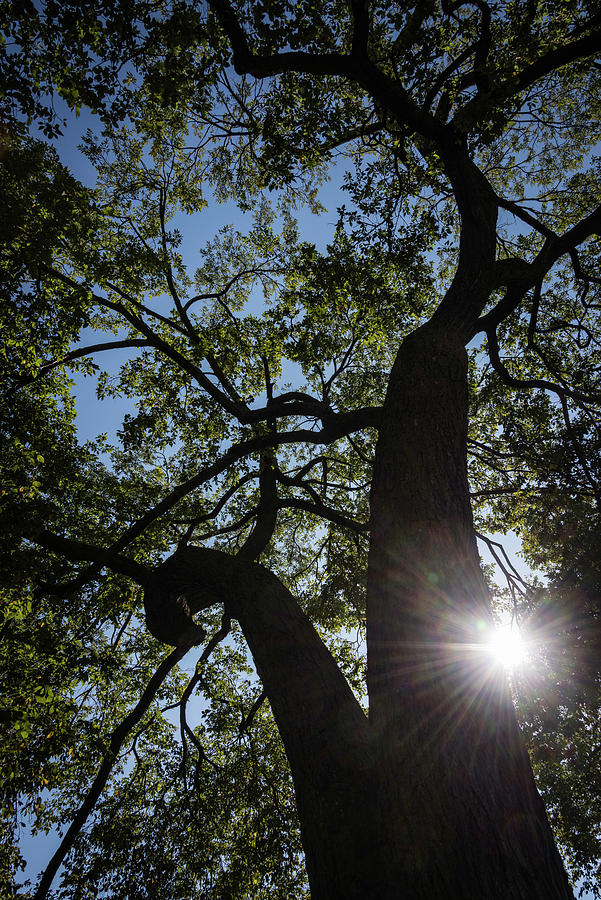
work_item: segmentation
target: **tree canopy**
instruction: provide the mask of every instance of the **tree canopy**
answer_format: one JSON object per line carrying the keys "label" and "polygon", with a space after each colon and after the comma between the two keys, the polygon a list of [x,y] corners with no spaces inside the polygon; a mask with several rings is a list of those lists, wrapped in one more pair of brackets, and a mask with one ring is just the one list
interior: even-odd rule
{"label": "tree canopy", "polygon": [[[594,0],[487,2],[266,2],[124,0],[119,3],[2,3],[3,43],[0,72],[2,216],[2,492],[1,723],[2,889],[9,898],[283,898],[324,895],[310,805],[322,795],[326,833],[360,771],[377,727],[388,742],[409,692],[444,674],[462,699],[443,712],[430,687],[403,708],[453,760],[463,752],[448,734],[474,714],[505,733],[503,676],[483,652],[493,611],[519,620],[529,647],[529,662],[511,676],[512,697],[546,810],[570,877],[598,896],[601,847],[601,665],[600,454],[601,12]],[[25,816],[36,832],[60,829],[63,841],[37,885],[20,885],[19,828]],[[77,386],[93,378],[99,401],[123,400],[129,409],[113,435],[77,434]],[[85,185],[69,169],[60,135],[82,108],[96,117],[81,146],[96,178]],[[468,559],[475,532],[495,553],[506,580],[484,591]],[[330,178],[341,180],[341,200],[326,244],[311,240],[310,217],[324,216],[320,191]],[[514,530],[541,579],[525,584],[493,537]],[[237,219],[189,250],[193,229],[208,228],[220,203]],[[425,764],[415,779],[434,783],[443,778]],[[464,687],[466,669],[485,680],[486,688]],[[393,770],[410,777],[410,749]],[[465,552],[448,536],[465,527]],[[493,790],[481,805],[501,803]]]}

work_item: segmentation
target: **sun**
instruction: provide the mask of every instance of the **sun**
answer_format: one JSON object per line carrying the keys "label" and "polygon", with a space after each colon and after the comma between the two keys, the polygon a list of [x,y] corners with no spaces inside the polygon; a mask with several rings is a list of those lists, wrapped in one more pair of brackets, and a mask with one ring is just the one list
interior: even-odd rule
{"label": "sun", "polygon": [[497,662],[503,665],[506,670],[512,671],[524,665],[528,656],[526,643],[517,626],[513,624],[502,624],[493,629],[487,642],[487,646],[490,653]]}

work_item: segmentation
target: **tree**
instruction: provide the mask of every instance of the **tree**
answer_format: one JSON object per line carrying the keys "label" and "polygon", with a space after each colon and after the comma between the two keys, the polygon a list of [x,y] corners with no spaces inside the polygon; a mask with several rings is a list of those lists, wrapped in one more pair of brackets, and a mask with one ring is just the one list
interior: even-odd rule
{"label": "tree", "polygon": [[[60,897],[133,896],[282,897],[305,893],[298,828],[312,897],[566,898],[572,894],[524,745],[528,738],[554,825],[576,876],[592,871],[599,855],[598,806],[570,790],[581,776],[598,717],[598,408],[599,62],[601,16],[594,2],[421,2],[402,7],[365,3],[210,3],[136,3],[84,12],[75,3],[18,9],[11,23],[7,101],[42,119],[48,135],[58,128],[48,90],[103,116],[105,135],[87,137],[87,154],[99,173],[95,189],[82,188],[48,147],[24,135],[23,118],[14,113],[3,163],[8,238],[2,278],[12,299],[6,310],[5,517],[11,598],[5,607],[8,758],[3,802],[9,827],[23,797],[41,826],[72,821],[34,896],[42,900],[69,852]],[[477,551],[474,515],[482,531],[516,528],[552,581],[512,601],[540,637],[545,679],[514,687],[524,729],[520,732],[505,674],[483,652],[492,606]],[[114,447],[105,440],[77,443],[68,371],[95,372],[106,354],[129,351],[116,377],[100,372],[99,395],[135,399]],[[185,267],[173,216],[202,210],[212,190],[217,199],[233,199],[253,220],[246,234],[225,228],[208,243],[194,279]],[[315,189],[337,155],[346,159],[348,199],[326,253],[301,238],[292,216],[296,205],[317,203]],[[205,698],[204,724],[188,725],[188,700],[198,690]],[[366,628],[366,679],[350,633]],[[180,745],[162,712],[179,705]],[[197,652],[187,684],[177,664]],[[297,825],[282,748],[295,786]]]}

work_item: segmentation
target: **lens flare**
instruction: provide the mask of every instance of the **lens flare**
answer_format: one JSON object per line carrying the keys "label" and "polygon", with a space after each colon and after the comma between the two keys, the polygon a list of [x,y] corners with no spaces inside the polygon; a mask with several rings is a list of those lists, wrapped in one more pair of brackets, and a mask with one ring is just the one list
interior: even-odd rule
{"label": "lens flare", "polygon": [[492,631],[487,642],[489,652],[496,661],[501,664],[509,671],[516,669],[524,665],[528,656],[526,643],[516,625],[506,624],[497,627]]}

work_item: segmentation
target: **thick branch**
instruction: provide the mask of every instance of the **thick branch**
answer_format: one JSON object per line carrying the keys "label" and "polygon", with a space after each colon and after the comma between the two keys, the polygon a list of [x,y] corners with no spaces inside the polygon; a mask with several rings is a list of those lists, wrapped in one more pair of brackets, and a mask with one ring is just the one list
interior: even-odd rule
{"label": "thick branch", "polygon": [[594,55],[601,51],[601,31],[597,31],[545,53],[519,73],[512,84],[507,84],[496,93],[506,96],[512,96],[531,86],[537,81],[568,64]]}
{"label": "thick branch", "polygon": [[553,232],[532,214],[522,207],[516,202],[497,196],[498,205],[502,208],[508,211],[546,237],[550,238],[554,236]]}
{"label": "thick branch", "polygon": [[264,552],[272,538],[275,529],[279,507],[275,469],[275,461],[272,453],[266,452],[261,456],[261,468],[259,481],[260,497],[255,524],[250,534],[237,555],[250,560],[256,560]]}
{"label": "thick branch", "polygon": [[[333,53],[315,54],[304,51],[286,51],[271,55],[258,55],[251,52],[246,36],[228,0],[209,0],[211,5],[231,44],[235,69],[240,74],[248,74],[261,78],[289,72],[348,78],[366,90],[368,94],[385,108],[390,110],[400,121],[427,138],[441,140],[445,134],[444,126],[431,115],[417,106],[411,99],[401,84],[386,75],[364,55]],[[357,48],[362,47],[362,41],[357,40]]]}
{"label": "thick branch", "polygon": [[518,281],[510,284],[501,300],[487,313],[479,318],[474,328],[474,335],[482,331],[488,332],[497,328],[499,324],[516,310],[523,301],[527,293],[531,286],[528,280],[524,279]]}
{"label": "thick branch", "polygon": [[369,10],[367,0],[350,0],[350,4],[353,20],[353,25],[352,46],[351,55],[356,58],[367,58],[367,51],[369,35]]}
{"label": "thick branch", "polygon": [[[483,331],[490,333],[508,316],[517,309],[530,289],[540,284],[556,262],[566,253],[573,255],[576,247],[594,235],[601,233],[601,205],[563,234],[558,236],[549,231],[542,248],[530,264],[520,258],[500,260],[495,265],[494,287],[504,283],[508,285],[506,293],[500,302],[485,315],[478,318],[470,338]],[[578,271],[577,259],[575,264]]]}
{"label": "thick branch", "polygon": [[217,460],[177,487],[160,502],[126,530],[109,548],[101,548],[45,532],[31,537],[33,541],[61,553],[72,561],[87,560],[94,564],[71,582],[62,586],[61,592],[69,593],[80,588],[98,573],[99,567],[106,567],[131,577],[139,583],[145,585],[148,579],[148,569],[120,555],[121,551],[143,533],[147,527],[170,510],[183,498],[199,487],[218,476],[237,461],[254,453],[286,444],[304,442],[316,444],[332,442],[357,430],[369,427],[378,427],[380,410],[376,408],[364,408],[353,412],[333,414],[326,427],[319,431],[302,430],[261,435],[232,447]]}
{"label": "thick branch", "polygon": [[[390,113],[402,127],[416,132],[437,147],[454,191],[462,220],[459,265],[451,287],[436,313],[440,326],[453,328],[462,334],[467,334],[485,304],[491,290],[489,273],[494,263],[497,207],[494,194],[485,177],[470,159],[466,150],[458,140],[455,131],[415,103],[399,81],[388,76],[364,54],[314,54],[303,51],[288,51],[272,55],[258,55],[251,52],[246,35],[228,0],[209,0],[231,43],[235,68],[240,74],[247,73],[259,78],[289,72],[346,78],[363,88],[375,102]],[[361,0],[357,0],[353,8],[360,20],[363,14]],[[484,49],[486,26],[483,24],[482,45],[479,49],[481,56]],[[357,47],[364,46],[356,40]]]}
{"label": "thick branch", "polygon": [[341,513],[337,510],[324,504],[317,499],[313,502],[299,498],[289,498],[280,502],[280,508],[289,508],[302,510],[308,512],[339,526],[357,533],[363,533],[369,531],[369,523],[359,522],[348,517]]}
{"label": "thick branch", "polygon": [[601,49],[601,31],[595,31],[585,36],[576,39],[543,54],[520,72],[504,79],[499,77],[491,79],[494,87],[486,93],[477,95],[460,110],[454,120],[455,124],[460,127],[465,123],[470,127],[489,116],[493,108],[497,107],[510,98],[515,97],[548,75],[571,63],[597,54]]}
{"label": "thick branch", "polygon": [[[367,720],[331,655],[287,588],[267,569],[241,555],[233,556],[212,548],[190,546],[175,553],[155,570],[152,589],[165,607],[166,594],[178,593],[185,596],[192,614],[213,604],[223,604],[229,613],[239,620],[276,716],[285,720],[283,727],[278,723],[284,741],[297,746],[300,736],[315,746],[329,740],[336,721],[348,731],[346,738],[352,742],[362,734],[362,740],[367,740]],[[319,757],[310,753],[302,759],[314,761]],[[331,745],[327,756],[337,753]],[[336,710],[335,718],[331,719],[331,710]]]}
{"label": "thick branch", "polygon": [[94,562],[102,566],[129,577],[143,586],[147,583],[151,570],[144,566],[113,551],[73,539],[50,533],[49,531],[44,530],[30,537],[34,542],[73,561],[83,561]]}

